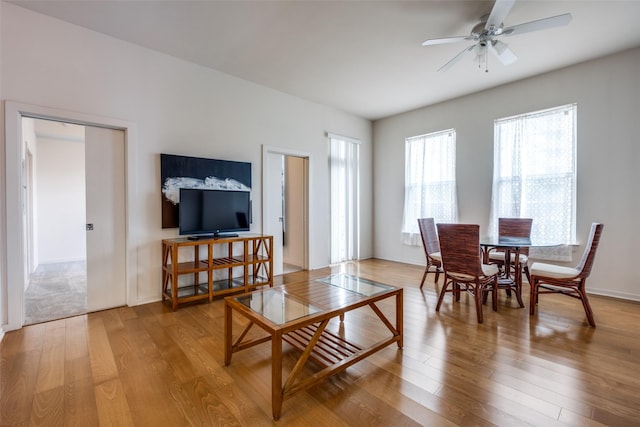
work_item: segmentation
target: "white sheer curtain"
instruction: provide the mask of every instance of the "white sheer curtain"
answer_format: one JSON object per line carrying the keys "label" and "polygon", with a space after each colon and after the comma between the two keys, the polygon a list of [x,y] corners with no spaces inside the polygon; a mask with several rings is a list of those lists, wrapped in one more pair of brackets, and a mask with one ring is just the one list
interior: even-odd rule
{"label": "white sheer curtain", "polygon": [[359,199],[358,195],[359,187],[359,140],[332,134],[329,134],[330,176],[330,185],[331,189],[330,200],[331,223],[330,250],[331,264],[359,258]]}
{"label": "white sheer curtain", "polygon": [[420,234],[417,222],[417,218],[433,217],[437,223],[451,223],[457,221],[457,203],[455,158],[456,140],[456,134],[454,129],[408,138],[405,142],[405,197],[403,221],[401,237],[404,244],[417,246],[421,244]]}
{"label": "white sheer curtain", "polygon": [[576,192],[576,105],[572,104],[550,109],[497,120],[494,124],[494,169],[490,234],[497,235],[498,217],[522,217],[533,218],[532,239],[537,242],[564,245],[551,248],[532,248],[529,255],[534,258],[571,261],[571,244],[575,244]]}

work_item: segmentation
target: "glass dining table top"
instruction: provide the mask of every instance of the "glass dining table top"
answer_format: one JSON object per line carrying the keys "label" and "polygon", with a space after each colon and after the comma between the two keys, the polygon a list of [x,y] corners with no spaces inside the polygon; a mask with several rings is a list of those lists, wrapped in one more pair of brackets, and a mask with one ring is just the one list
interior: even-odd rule
{"label": "glass dining table top", "polygon": [[[238,302],[277,325],[281,325],[300,318],[322,312],[324,309],[316,306],[311,302],[285,292],[282,286],[256,291],[233,298]],[[345,274],[338,274],[318,279],[310,283],[316,283],[321,286],[332,286],[343,292],[346,291],[368,297],[397,288],[392,286]]]}
{"label": "glass dining table top", "polygon": [[558,246],[558,243],[554,243],[535,240],[525,237],[503,236],[485,236],[480,239],[480,245],[483,246],[508,247],[514,248],[521,247],[549,247]]}
{"label": "glass dining table top", "polygon": [[532,243],[530,238],[523,237],[503,236],[499,236],[497,237],[485,237],[480,240],[481,245],[502,246],[511,246],[515,247],[526,246],[530,246]]}

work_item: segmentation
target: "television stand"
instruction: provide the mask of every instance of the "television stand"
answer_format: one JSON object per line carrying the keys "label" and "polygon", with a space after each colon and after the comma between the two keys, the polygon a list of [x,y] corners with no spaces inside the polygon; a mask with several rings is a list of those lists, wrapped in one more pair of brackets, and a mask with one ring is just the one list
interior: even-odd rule
{"label": "television stand", "polygon": [[[177,309],[178,305],[186,303],[205,300],[212,301],[214,297],[255,290],[259,286],[273,287],[273,236],[258,234],[245,234],[233,238],[223,234],[218,237],[199,235],[162,240],[162,300],[169,302],[173,310]],[[189,247],[193,254],[189,257],[180,250],[187,252]]]}

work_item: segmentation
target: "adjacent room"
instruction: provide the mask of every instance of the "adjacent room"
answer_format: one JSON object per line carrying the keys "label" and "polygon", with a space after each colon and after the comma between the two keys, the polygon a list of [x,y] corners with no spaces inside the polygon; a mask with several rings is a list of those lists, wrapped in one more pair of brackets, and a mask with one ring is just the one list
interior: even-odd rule
{"label": "adjacent room", "polygon": [[0,127],[4,145],[0,153],[0,425],[505,425],[638,425],[640,382],[633,373],[640,368],[640,276],[632,259],[638,239],[640,134],[640,1],[503,1],[62,1],[0,0]]}

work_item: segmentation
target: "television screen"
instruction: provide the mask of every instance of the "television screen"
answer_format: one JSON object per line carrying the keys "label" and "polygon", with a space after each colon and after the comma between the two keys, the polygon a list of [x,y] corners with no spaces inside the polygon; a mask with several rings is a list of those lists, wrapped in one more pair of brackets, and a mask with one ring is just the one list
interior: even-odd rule
{"label": "television screen", "polygon": [[250,231],[251,209],[250,193],[245,191],[234,191],[203,189],[193,189],[181,188],[179,206],[179,235],[229,236],[229,232],[244,231]]}

